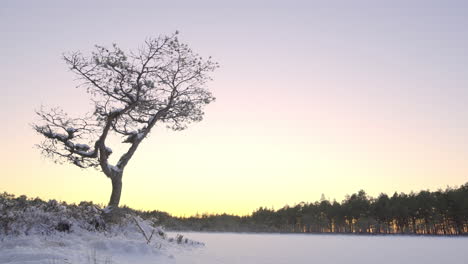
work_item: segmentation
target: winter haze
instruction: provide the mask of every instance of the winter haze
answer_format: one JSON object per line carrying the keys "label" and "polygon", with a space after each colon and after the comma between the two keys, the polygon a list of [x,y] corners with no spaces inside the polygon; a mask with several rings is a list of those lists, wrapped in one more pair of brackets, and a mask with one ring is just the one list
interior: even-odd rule
{"label": "winter haze", "polygon": [[466,65],[468,58],[468,4],[462,1],[346,1],[324,4],[314,1],[140,1],[136,2],[120,1],[3,1],[0,5],[0,63],[2,98],[0,113],[2,146],[0,152],[0,191],[72,202],[87,200],[107,204],[110,191],[109,180],[95,170],[84,170],[68,165],[59,166],[43,158],[33,146],[42,140],[29,126],[37,119],[33,111],[42,105],[61,106],[73,117],[91,111],[89,96],[81,89],[73,88],[78,84],[61,59],[63,52],[75,51],[90,52],[95,44],[108,45],[115,42],[125,49],[137,48],[148,37],[180,31],[182,40],[202,56],[211,56],[221,64],[209,86],[218,100],[206,107],[204,120],[180,132],[170,131],[163,127],[157,128],[138,150],[125,174],[121,203],[139,209],[158,209],[176,215],[193,215],[198,212],[248,214],[260,206],[279,208],[287,204],[318,200],[322,193],[331,200],[341,201],[345,195],[363,189],[374,198],[381,192],[390,193],[437,189],[466,183],[468,170],[468,69]]}

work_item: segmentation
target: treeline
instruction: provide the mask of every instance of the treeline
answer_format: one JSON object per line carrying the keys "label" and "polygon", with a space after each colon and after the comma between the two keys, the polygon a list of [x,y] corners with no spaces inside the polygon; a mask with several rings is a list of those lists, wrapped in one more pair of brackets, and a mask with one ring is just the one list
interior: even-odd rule
{"label": "treeline", "polygon": [[[341,203],[323,198],[319,201],[312,203],[301,203],[294,206],[286,206],[277,210],[261,207],[248,216],[240,216],[224,214],[216,215],[203,214],[191,217],[175,217],[165,212],[157,211],[140,211],[125,206],[118,209],[125,214],[137,215],[152,221],[157,226],[164,226],[167,230],[178,231],[260,232],[305,233],[395,234],[442,235],[468,235],[468,182],[458,188],[450,188],[433,192],[423,191],[408,194],[402,193],[394,193],[391,197],[384,193],[375,198],[370,197],[362,190],[345,198]],[[44,221],[49,224],[50,230],[56,229],[59,220],[63,222],[69,217],[75,219],[78,224],[88,229],[98,229],[103,227],[105,223],[99,220],[103,211],[102,206],[96,205],[91,202],[82,202],[78,205],[52,200],[47,202],[38,198],[32,199],[22,196],[17,197],[7,193],[0,194],[0,234],[4,233],[19,232],[21,228],[32,225],[30,219],[42,217]]]}
{"label": "treeline", "polygon": [[185,218],[173,217],[166,213],[157,211],[141,212],[144,216],[157,218],[158,222],[170,230],[215,231],[242,232],[277,232],[300,233],[337,233],[372,234],[464,235],[468,234],[468,183],[457,188],[450,188],[433,192],[423,191],[408,194],[402,193],[395,193],[390,196],[383,194],[376,198],[370,197],[362,190],[345,198],[341,203],[324,199],[313,203],[301,203],[294,206],[286,206],[278,210],[260,207],[249,216],[219,215],[203,215]]}

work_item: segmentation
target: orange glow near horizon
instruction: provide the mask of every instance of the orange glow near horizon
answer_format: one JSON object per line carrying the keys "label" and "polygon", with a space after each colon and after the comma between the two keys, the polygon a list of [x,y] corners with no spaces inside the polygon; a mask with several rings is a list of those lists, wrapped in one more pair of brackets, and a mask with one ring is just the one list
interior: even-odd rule
{"label": "orange glow near horizon", "polygon": [[[329,199],[341,201],[345,196],[362,189],[375,198],[379,193],[408,192],[463,184],[468,167],[462,156],[447,157],[446,153],[458,153],[457,145],[439,145],[429,142],[430,138],[419,135],[419,131],[404,131],[377,120],[351,120],[342,117],[342,113],[328,113],[326,121],[314,118],[312,123],[320,123],[321,127],[314,130],[310,125],[304,127],[303,121],[282,120],[274,118],[255,124],[256,115],[245,119],[249,125],[243,128],[235,120],[223,125],[222,119],[230,113],[217,114],[222,106],[222,97],[215,104],[208,106],[206,119],[182,132],[174,132],[160,127],[145,140],[125,171],[121,203],[137,209],[165,211],[176,216],[188,216],[205,213],[225,213],[246,215],[261,206],[278,209],[287,204],[292,205],[302,202],[313,202],[319,200],[322,193]],[[4,175],[10,175],[2,180],[2,191],[70,202],[90,200],[96,203],[107,204],[110,193],[110,181],[101,173],[92,169],[84,170],[68,165],[58,165],[40,157],[39,151],[31,147],[41,138],[31,133],[30,137],[22,141],[19,149],[30,148],[28,153],[10,152],[0,159],[13,161],[4,165]],[[346,126],[359,122],[362,126]]]}
{"label": "orange glow near horizon", "polygon": [[[73,202],[88,201],[107,205],[111,189],[110,180],[97,170],[84,170],[68,165],[58,165],[42,157],[33,146],[42,140],[28,125],[35,121],[34,110],[41,106],[61,106],[73,117],[92,111],[89,97],[82,88],[74,89],[77,83],[60,58],[63,52],[80,50],[87,55],[95,44],[108,45],[114,42],[126,49],[136,49],[146,37],[181,31],[180,38],[202,56],[212,56],[222,67],[213,74],[214,81],[208,85],[218,100],[206,107],[204,120],[178,133],[159,126],[141,145],[124,172],[121,203],[137,209],[165,211],[178,217],[209,213],[249,214],[260,206],[277,209],[302,202],[315,202],[324,194],[329,199],[338,201],[362,189],[375,198],[382,192],[389,194],[459,186],[468,182],[468,68],[468,33],[466,9],[434,6],[407,8],[413,4],[404,1],[389,8],[374,5],[331,7],[316,6],[305,1],[296,5],[273,3],[266,9],[264,4],[239,1],[228,4],[187,3],[186,8],[180,8],[172,3],[150,4],[144,10],[116,1],[124,7],[110,10],[105,3],[59,4],[50,9],[38,3],[24,8],[21,3],[10,3],[0,10],[0,25],[3,29],[0,56],[1,86],[3,102],[0,106],[1,139],[0,158],[0,192]],[[114,159],[126,146],[112,146]],[[174,9],[180,14],[176,20],[172,16]]]}

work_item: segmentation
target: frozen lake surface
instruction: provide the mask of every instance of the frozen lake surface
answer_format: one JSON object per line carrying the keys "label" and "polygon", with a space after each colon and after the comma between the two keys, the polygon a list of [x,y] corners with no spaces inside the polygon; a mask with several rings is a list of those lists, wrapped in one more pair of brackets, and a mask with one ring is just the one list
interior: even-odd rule
{"label": "frozen lake surface", "polygon": [[194,264],[198,263],[209,264],[237,264],[241,263],[264,264],[276,264],[283,263],[287,264],[318,263],[336,264],[340,263],[347,264],[402,264],[406,263],[417,264],[468,263],[468,237],[439,237],[417,236],[370,236],[348,235],[282,234],[215,233],[197,233],[193,232],[185,233],[181,232],[185,237],[202,242],[207,245],[202,248],[183,249],[179,252],[175,252],[174,256],[176,264]]}

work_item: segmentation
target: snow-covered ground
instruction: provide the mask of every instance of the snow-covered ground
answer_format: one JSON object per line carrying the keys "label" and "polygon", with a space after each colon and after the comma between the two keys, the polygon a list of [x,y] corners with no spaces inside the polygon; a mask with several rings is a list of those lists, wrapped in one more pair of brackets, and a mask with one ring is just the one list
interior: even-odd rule
{"label": "snow-covered ground", "polygon": [[[292,263],[297,264],[323,263],[332,264],[369,264],[373,263],[386,264],[413,264],[468,263],[468,237],[374,236],[330,235],[266,234],[201,233],[185,233],[184,236],[206,243],[205,245],[178,244],[168,239],[156,238],[148,245],[136,231],[133,236],[127,233],[115,236],[107,236],[100,233],[84,231],[80,233],[58,233],[51,235],[34,235],[14,237],[4,237],[0,244],[0,263],[51,264],[69,263],[74,264],[118,264],[122,263],[143,264],[151,263],[192,264],[233,264],[237,263],[272,264]],[[176,232],[168,235],[176,238]]]}
{"label": "snow-covered ground", "polygon": [[206,243],[205,247],[192,250],[185,250],[174,256],[177,264],[267,264],[377,264],[440,264],[444,263],[463,264],[468,263],[468,237],[439,237],[417,236],[374,236],[340,235],[265,234],[205,233],[185,233],[188,237]]}
{"label": "snow-covered ground", "polygon": [[[145,242],[140,239],[130,239],[122,237],[104,237],[91,232],[76,234],[58,234],[46,236],[36,235],[16,237],[7,237],[4,241],[0,242],[0,263],[30,263],[45,264],[74,263],[78,264],[85,263],[136,263],[132,260],[141,259],[157,259],[171,257],[165,250],[161,250],[148,246]],[[137,263],[154,263],[152,262],[143,262],[138,261]]]}
{"label": "snow-covered ground", "polygon": [[60,264],[64,263],[71,264],[121,264],[172,263],[176,263],[174,255],[189,250],[195,250],[203,245],[193,245],[189,239],[186,244],[184,237],[179,245],[176,237],[172,239],[169,237],[164,238],[154,235],[149,244],[142,234],[135,230],[128,230],[119,235],[108,235],[101,233],[85,231],[69,233],[57,233],[49,235],[8,236],[3,238],[0,242],[0,263],[18,264],[22,263],[35,264]]}
{"label": "snow-covered ground", "polygon": [[130,209],[120,209],[110,213],[110,208],[101,208],[88,202],[83,202],[78,205],[70,205],[52,200],[46,202],[39,199],[28,199],[24,197],[15,198],[11,195],[5,193],[0,195],[0,263],[18,264],[22,263],[35,264],[117,264],[134,263],[138,264],[155,263],[174,263],[174,253],[183,252],[186,248],[193,249],[204,245],[177,235],[173,237],[167,236],[161,228],[157,227],[157,219],[143,219]]}

